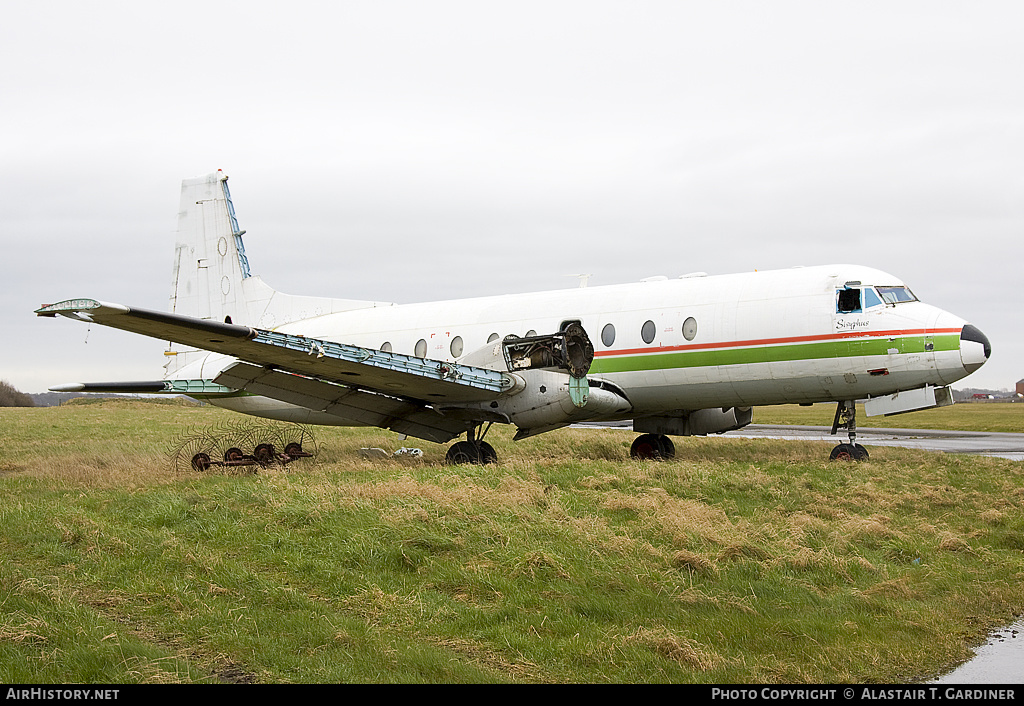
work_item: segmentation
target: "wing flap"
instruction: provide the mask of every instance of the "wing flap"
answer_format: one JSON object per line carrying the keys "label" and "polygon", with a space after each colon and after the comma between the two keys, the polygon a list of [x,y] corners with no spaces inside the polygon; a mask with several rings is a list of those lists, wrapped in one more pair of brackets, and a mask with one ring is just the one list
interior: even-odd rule
{"label": "wing flap", "polygon": [[334,415],[352,425],[381,427],[403,434],[440,443],[446,442],[470,429],[474,423],[458,416],[447,416],[428,406],[383,394],[361,390],[327,381],[313,379],[282,371],[263,368],[246,363],[236,363],[226,369],[214,379],[215,383]]}

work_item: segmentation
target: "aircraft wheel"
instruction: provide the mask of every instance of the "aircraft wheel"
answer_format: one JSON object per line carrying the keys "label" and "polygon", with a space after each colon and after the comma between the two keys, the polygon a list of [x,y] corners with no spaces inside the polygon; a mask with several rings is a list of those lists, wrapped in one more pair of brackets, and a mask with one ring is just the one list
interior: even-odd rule
{"label": "aircraft wheel", "polygon": [[833,448],[832,452],[830,454],[830,460],[851,461],[854,457],[854,448],[849,444],[840,444]]}
{"label": "aircraft wheel", "polygon": [[851,461],[867,460],[869,457],[867,450],[862,445],[856,444],[843,443],[836,446],[832,451],[830,455],[830,460]]}
{"label": "aircraft wheel", "polygon": [[675,448],[671,438],[665,435],[659,435],[659,442],[661,446],[661,458],[665,460],[672,460],[675,456]]}
{"label": "aircraft wheel", "polygon": [[446,454],[446,463],[453,465],[472,464],[477,465],[494,463],[498,460],[496,452],[490,444],[482,441],[475,444],[468,441],[461,441],[452,445]]}
{"label": "aircraft wheel", "polygon": [[640,435],[632,444],[630,454],[632,458],[640,460],[667,460],[673,458],[675,454],[674,444],[667,436],[649,433]]}
{"label": "aircraft wheel", "polygon": [[485,465],[491,464],[497,462],[497,454],[494,448],[488,443],[484,441],[478,442],[480,459],[481,463]]}
{"label": "aircraft wheel", "polygon": [[459,441],[452,445],[448,450],[446,454],[446,463],[451,465],[474,464],[478,463],[478,456],[476,448],[469,441]]}

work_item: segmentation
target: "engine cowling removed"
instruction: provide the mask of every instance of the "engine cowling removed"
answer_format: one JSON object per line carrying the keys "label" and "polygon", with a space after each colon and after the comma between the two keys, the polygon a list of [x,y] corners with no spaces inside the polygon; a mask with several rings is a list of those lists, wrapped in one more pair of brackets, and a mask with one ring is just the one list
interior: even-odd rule
{"label": "engine cowling removed", "polygon": [[519,439],[577,422],[626,414],[632,406],[620,393],[602,386],[592,386],[586,377],[594,358],[594,348],[586,332],[580,324],[572,323],[554,334],[523,337],[510,336],[464,358],[464,363],[506,370],[516,379],[516,385],[500,399],[478,406],[515,424],[519,429],[515,438]]}

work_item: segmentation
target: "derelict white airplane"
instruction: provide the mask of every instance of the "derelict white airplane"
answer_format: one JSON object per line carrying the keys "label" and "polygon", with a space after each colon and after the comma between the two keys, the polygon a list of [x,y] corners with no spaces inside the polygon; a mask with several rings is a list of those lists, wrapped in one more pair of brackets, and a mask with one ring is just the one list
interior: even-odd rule
{"label": "derelict white airplane", "polygon": [[639,436],[631,447],[634,458],[667,458],[675,454],[670,436],[703,435],[737,429],[751,423],[753,406],[792,403],[838,402],[832,433],[845,428],[850,440],[834,448],[832,458],[867,458],[867,451],[856,442],[855,400],[866,399],[865,414],[892,414],[953,403],[948,385],[978,369],[991,354],[988,338],[965,320],[922,302],[897,277],[863,266],[837,265],[715,276],[696,274],[617,285],[405,305],[281,294],[250,273],[225,174],[220,171],[183,181],[170,314],[77,298],[39,308],[38,316],[65,316],[170,341],[163,380],[149,382],[82,383],[51,388],[60,391],[182,393],[245,414],[306,424],[380,427],[441,444],[465,434],[446,454],[450,462],[492,462],[497,455],[483,437],[493,423],[514,423],[519,439],[579,422],[631,420]]}

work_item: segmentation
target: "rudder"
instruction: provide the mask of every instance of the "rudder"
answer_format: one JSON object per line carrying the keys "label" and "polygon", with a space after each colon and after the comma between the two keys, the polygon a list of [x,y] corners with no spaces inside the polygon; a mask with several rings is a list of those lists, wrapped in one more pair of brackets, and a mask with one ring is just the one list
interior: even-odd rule
{"label": "rudder", "polygon": [[233,323],[249,325],[241,281],[251,276],[242,240],[243,231],[238,227],[227,184],[228,177],[219,170],[204,176],[183,180],[182,185],[170,307],[172,313],[219,321],[229,317]]}

